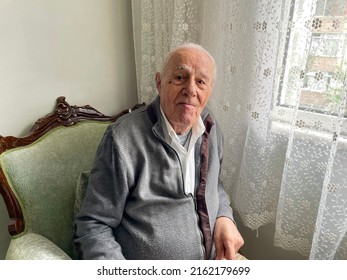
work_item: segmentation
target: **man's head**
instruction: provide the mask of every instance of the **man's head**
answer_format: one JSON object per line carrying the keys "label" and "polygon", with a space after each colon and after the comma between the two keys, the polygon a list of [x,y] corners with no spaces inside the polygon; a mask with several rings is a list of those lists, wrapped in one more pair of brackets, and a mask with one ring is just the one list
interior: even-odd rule
{"label": "man's head", "polygon": [[156,74],[156,85],[160,98],[160,104],[163,111],[171,125],[177,134],[182,134],[188,131],[198,119],[211,94],[216,71],[215,63],[213,58],[205,49],[198,45],[192,44],[184,44],[171,51],[164,62],[163,67],[161,72]]}

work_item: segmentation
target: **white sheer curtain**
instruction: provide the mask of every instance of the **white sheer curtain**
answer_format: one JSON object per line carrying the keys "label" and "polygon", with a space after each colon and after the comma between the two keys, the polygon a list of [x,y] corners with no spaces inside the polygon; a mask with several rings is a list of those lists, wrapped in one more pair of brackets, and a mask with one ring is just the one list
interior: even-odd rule
{"label": "white sheer curtain", "polygon": [[[138,90],[140,101],[149,103],[156,95],[154,73],[159,70],[163,55],[173,47],[188,41],[201,44],[215,57],[218,67],[217,80],[209,105],[221,124],[225,138],[224,168],[222,172],[222,180],[231,197],[233,206],[246,226],[255,229],[272,221],[276,226],[274,244],[287,249],[296,250],[311,259],[347,259],[347,167],[346,108],[345,64],[346,52],[345,35],[342,27],[346,22],[346,14],[333,14],[336,9],[343,10],[346,1],[332,0],[297,0],[293,1],[253,0],[215,1],[205,0],[132,0]],[[327,52],[331,55],[317,59],[319,52]],[[317,95],[325,86],[329,91]]]}

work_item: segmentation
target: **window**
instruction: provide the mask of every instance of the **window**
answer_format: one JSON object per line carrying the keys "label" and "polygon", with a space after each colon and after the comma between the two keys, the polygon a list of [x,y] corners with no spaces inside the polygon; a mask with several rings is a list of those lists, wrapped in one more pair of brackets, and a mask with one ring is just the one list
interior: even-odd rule
{"label": "window", "polygon": [[327,91],[327,87],[330,82],[331,78],[331,77],[328,72],[310,72],[305,75],[304,82],[302,90],[303,93],[304,91],[311,92],[315,92],[324,93]]}
{"label": "window", "polygon": [[316,3],[316,10],[315,15],[318,16],[345,16],[346,12],[347,5],[346,0],[317,0]]}
{"label": "window", "polygon": [[310,55],[314,57],[339,57],[343,56],[343,44],[343,40],[340,40],[340,35],[338,34],[333,34],[325,33],[327,34],[317,33],[313,33],[311,38]]}
{"label": "window", "polygon": [[[341,99],[345,90],[345,82],[347,67],[347,50],[346,46],[347,40],[347,0],[312,0],[314,12],[314,16],[309,15],[311,20],[305,23],[309,35],[304,32],[294,32],[288,27],[286,48],[282,65],[284,69],[279,88],[279,92],[278,105],[285,107],[295,106],[297,102],[299,93],[299,107],[302,111],[319,113],[327,115],[337,115],[341,103]],[[303,9],[302,0],[294,0],[289,15],[289,25],[298,19],[293,19],[294,10],[297,15],[299,10],[302,9],[301,14],[311,12]],[[301,66],[291,67],[296,63],[292,63],[298,54],[302,55],[303,50],[308,50],[300,62],[296,64]],[[291,89],[290,85],[294,85],[299,74],[301,76],[300,85]],[[345,118],[347,115],[347,107],[345,110]],[[304,35],[305,40],[301,40]]]}

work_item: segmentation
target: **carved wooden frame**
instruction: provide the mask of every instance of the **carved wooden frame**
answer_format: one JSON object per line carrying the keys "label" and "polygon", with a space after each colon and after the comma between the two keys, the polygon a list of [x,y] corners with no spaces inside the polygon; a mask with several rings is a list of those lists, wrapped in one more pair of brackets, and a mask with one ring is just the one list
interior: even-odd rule
{"label": "carved wooden frame", "polygon": [[[126,114],[144,105],[145,104],[137,104],[130,109],[121,112],[113,116],[106,116],[89,105],[81,106],[71,105],[65,101],[65,96],[57,97],[56,106],[53,112],[37,120],[31,129],[28,135],[23,137],[7,136],[5,137],[0,135],[0,154],[8,150],[19,147],[28,145],[34,142],[51,130],[59,126],[71,126],[86,120],[90,120],[104,122],[113,122],[121,116]],[[25,223],[20,205],[16,197],[12,191],[3,172],[0,165],[0,191],[6,205],[10,220],[8,227],[10,235],[16,235],[21,233],[24,231]]]}

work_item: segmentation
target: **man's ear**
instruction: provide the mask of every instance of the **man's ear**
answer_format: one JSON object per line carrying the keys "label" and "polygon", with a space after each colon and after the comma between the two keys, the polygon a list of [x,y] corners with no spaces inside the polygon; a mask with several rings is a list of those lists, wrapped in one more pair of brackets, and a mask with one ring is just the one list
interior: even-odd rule
{"label": "man's ear", "polygon": [[156,88],[158,92],[159,93],[160,93],[161,85],[161,77],[159,72],[157,72],[155,78],[156,84]]}

